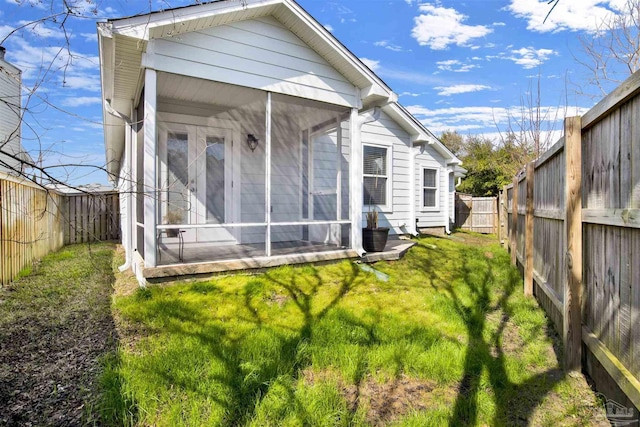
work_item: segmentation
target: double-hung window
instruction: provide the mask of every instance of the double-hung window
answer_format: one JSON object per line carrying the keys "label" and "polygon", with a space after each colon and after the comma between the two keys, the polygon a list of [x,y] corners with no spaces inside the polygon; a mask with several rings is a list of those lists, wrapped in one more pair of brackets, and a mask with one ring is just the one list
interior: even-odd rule
{"label": "double-hung window", "polygon": [[438,209],[438,168],[422,168],[422,206],[423,210]]}
{"label": "double-hung window", "polygon": [[391,154],[391,148],[382,146],[363,145],[363,204],[366,206],[377,206],[383,209],[387,209],[390,204],[390,193],[389,188],[391,180],[390,177],[390,166],[389,162]]}

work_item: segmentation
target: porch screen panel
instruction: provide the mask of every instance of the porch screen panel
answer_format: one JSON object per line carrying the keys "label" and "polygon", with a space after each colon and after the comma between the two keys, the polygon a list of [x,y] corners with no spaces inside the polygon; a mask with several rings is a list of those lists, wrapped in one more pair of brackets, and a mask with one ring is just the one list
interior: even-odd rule
{"label": "porch screen panel", "polygon": [[[167,174],[166,179],[167,205],[165,215],[167,221],[175,224],[179,223],[186,224],[189,222],[188,216],[189,208],[189,194],[188,153],[188,135],[185,133],[179,133],[169,132],[167,136]],[[176,217],[169,219],[172,216]]]}
{"label": "porch screen panel", "polygon": [[[343,155],[349,152],[348,144],[344,144],[344,136],[349,131],[343,132],[342,122],[348,121],[349,109],[315,101],[272,93],[271,126],[272,155],[271,160],[271,194],[272,248],[274,255],[279,243],[289,242],[290,246],[304,248],[300,241],[313,246],[313,251],[335,249],[342,246],[344,229],[342,224],[329,224],[349,217],[348,177],[349,173],[349,159]],[[342,193],[347,186],[347,193]]]}

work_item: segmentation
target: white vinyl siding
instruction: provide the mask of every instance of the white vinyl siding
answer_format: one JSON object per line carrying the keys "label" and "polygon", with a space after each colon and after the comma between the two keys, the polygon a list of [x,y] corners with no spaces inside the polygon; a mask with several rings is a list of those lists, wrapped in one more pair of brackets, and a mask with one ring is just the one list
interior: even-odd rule
{"label": "white vinyl siding", "polygon": [[422,167],[422,200],[421,209],[426,211],[431,210],[438,210],[439,204],[439,190],[440,174],[438,168],[432,168]]}
{"label": "white vinyl siding", "polygon": [[[379,212],[379,227],[390,227],[390,234],[406,234],[411,221],[411,207],[412,199],[410,190],[411,186],[410,164],[411,158],[411,144],[409,134],[403,129],[391,118],[382,111],[379,120],[364,124],[362,128],[362,145],[389,147],[390,176],[391,180],[387,195],[389,199],[387,209]],[[365,220],[368,208],[365,204],[363,208],[363,227],[367,225]]]}
{"label": "white vinyl siding", "polygon": [[[447,206],[451,206],[448,199],[449,191],[441,191],[448,188],[449,180],[446,167],[446,160],[431,146],[425,145],[420,148],[420,152],[416,155],[415,164],[416,175],[415,176],[415,192],[413,200],[417,207],[416,212],[416,216],[419,228],[438,227],[444,227],[446,222],[443,211],[443,207]],[[437,182],[438,189],[437,204],[437,208],[425,208],[423,199],[424,195],[424,183],[423,179],[424,169],[435,169],[439,170]]]}
{"label": "white vinyl siding", "polygon": [[[21,99],[20,94],[21,75],[18,69],[4,61],[0,60],[0,96],[3,100],[0,104],[0,144],[5,144],[1,147],[3,151],[16,155],[22,152],[20,128],[21,123],[20,114]],[[12,173],[16,171],[20,166],[20,162],[8,156],[0,155],[0,171]],[[5,163],[10,167],[5,167]]]}
{"label": "white vinyl siding", "polygon": [[239,85],[351,107],[356,106],[355,87],[318,54],[272,17],[239,22],[156,40],[150,41],[142,63],[157,70]]}

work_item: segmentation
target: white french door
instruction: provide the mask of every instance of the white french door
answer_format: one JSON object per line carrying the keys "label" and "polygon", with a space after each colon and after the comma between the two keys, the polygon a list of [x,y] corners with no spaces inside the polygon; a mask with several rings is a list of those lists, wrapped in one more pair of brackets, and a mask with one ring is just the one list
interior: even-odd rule
{"label": "white french door", "polygon": [[[232,126],[203,126],[172,123],[162,123],[159,128],[160,156],[162,160],[160,170],[161,179],[163,224],[169,222],[193,225],[233,223],[237,215],[233,192],[234,169],[233,164],[233,140],[237,135]],[[236,244],[237,240],[232,228],[193,228],[185,227],[183,235],[185,242],[221,244]]]}

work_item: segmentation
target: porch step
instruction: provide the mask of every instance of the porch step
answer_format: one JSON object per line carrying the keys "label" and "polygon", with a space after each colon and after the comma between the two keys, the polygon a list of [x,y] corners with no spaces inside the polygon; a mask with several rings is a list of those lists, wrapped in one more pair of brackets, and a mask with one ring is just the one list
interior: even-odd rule
{"label": "porch step", "polygon": [[373,263],[379,261],[389,261],[398,260],[402,258],[410,248],[414,246],[416,242],[405,240],[394,240],[388,242],[383,252],[375,252],[367,253],[361,257],[361,261],[365,263]]}

